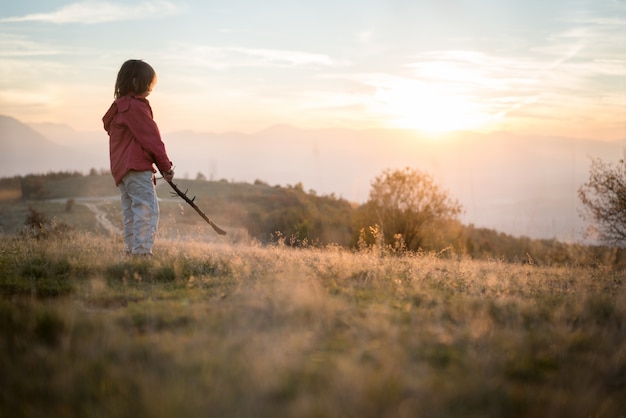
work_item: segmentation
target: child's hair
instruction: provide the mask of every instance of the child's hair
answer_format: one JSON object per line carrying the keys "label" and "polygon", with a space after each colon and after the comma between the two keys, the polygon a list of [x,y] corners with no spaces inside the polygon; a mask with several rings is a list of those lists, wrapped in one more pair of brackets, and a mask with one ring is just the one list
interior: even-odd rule
{"label": "child's hair", "polygon": [[156,74],[153,68],[148,64],[141,60],[136,60],[132,59],[124,62],[119,71],[116,79],[114,97],[119,98],[130,94],[139,95],[145,93],[150,87],[154,79]]}

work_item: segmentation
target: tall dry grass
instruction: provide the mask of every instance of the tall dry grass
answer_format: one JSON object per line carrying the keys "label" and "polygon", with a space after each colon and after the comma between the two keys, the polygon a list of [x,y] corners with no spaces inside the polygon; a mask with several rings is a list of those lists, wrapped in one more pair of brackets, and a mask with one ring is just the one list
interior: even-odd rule
{"label": "tall dry grass", "polygon": [[4,235],[0,241],[0,417],[38,416],[255,417],[419,417],[482,416],[619,417],[626,411],[626,296],[624,272],[607,268],[550,268],[500,262],[442,258],[430,253],[382,257],[372,251],[350,252],[336,247],[300,249],[179,241],[159,241],[154,260],[125,257],[119,240],[92,234],[68,233],[45,240]]}

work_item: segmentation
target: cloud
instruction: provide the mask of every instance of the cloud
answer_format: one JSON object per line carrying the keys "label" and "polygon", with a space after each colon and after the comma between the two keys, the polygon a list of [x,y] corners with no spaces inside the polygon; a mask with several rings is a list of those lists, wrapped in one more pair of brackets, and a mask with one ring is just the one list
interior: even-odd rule
{"label": "cloud", "polygon": [[[525,104],[534,102],[546,87],[544,83],[545,74],[549,66],[547,63],[527,58],[498,56],[479,51],[459,51],[440,51],[421,54],[415,61],[405,66],[411,72],[401,78],[405,81],[394,81],[394,84],[424,85],[441,93],[453,97],[462,97],[481,105],[484,111],[492,115],[502,115]],[[382,84],[384,89],[387,84]]]}
{"label": "cloud", "polygon": [[182,43],[175,43],[170,46],[174,52],[170,55],[177,61],[181,60],[181,57],[185,57],[185,61],[199,67],[220,70],[237,67],[277,67],[328,66],[332,66],[337,64],[330,56],[323,54],[311,53],[303,51],[275,49],[232,47],[218,47],[207,45],[198,45]]}
{"label": "cloud", "polygon": [[290,50],[264,49],[238,48],[230,48],[230,51],[237,54],[241,54],[271,65],[286,66],[315,65],[327,66],[333,64],[333,60],[328,56],[323,54],[319,54]]}
{"label": "cloud", "polygon": [[178,8],[176,4],[169,1],[158,0],[154,1],[147,1],[134,5],[121,4],[105,1],[86,1],[65,6],[55,11],[47,13],[39,13],[31,14],[19,17],[12,17],[0,19],[0,22],[45,22],[58,24],[71,23],[77,23],[94,24],[114,21],[129,20],[138,20],[172,15],[178,12]]}
{"label": "cloud", "polygon": [[27,59],[35,57],[51,57],[61,55],[84,55],[87,51],[83,48],[56,45],[51,43],[34,41],[24,36],[7,34],[0,33],[0,60],[10,58]]}
{"label": "cloud", "polygon": [[432,51],[417,55],[398,72],[354,74],[350,78],[375,90],[368,101],[374,109],[391,109],[391,113],[401,113],[393,108],[394,103],[400,103],[400,107],[422,108],[422,114],[436,107],[436,102],[441,101],[441,109],[458,104],[459,112],[478,120],[483,117],[495,120],[509,116],[531,115],[535,118],[573,119],[575,115],[584,115],[584,109],[602,109],[602,113],[614,115],[624,104],[623,88],[614,84],[614,78],[622,74],[626,60],[607,54],[603,57],[584,47],[584,42],[591,38],[582,31],[552,38],[549,45],[533,50],[531,54],[513,54],[509,56],[482,51],[464,50]]}
{"label": "cloud", "polygon": [[48,45],[39,44],[20,36],[5,34],[0,33],[0,58],[13,57],[45,56],[56,55],[57,51]]}
{"label": "cloud", "polygon": [[0,110],[7,104],[6,109],[2,109],[4,113],[11,108],[22,107],[47,106],[55,103],[55,96],[49,93],[39,91],[35,92],[31,92],[20,89],[9,89],[5,90],[0,90]]}

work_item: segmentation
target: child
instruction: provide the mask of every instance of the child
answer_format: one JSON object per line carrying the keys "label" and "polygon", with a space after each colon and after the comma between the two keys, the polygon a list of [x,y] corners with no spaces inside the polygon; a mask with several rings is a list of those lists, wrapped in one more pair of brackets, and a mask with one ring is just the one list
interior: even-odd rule
{"label": "child", "polygon": [[152,109],[146,97],[150,94],[156,82],[156,73],[150,65],[140,60],[128,60],[121,67],[118,73],[114,93],[115,100],[103,118],[104,128],[108,133],[110,140],[110,156],[111,172],[121,194],[126,250],[129,254],[151,255],[159,218],[159,210],[155,188],[156,180],[154,175],[157,171],[155,165],[167,181],[171,181],[174,175],[173,166],[167,154],[157,126],[153,119]]}

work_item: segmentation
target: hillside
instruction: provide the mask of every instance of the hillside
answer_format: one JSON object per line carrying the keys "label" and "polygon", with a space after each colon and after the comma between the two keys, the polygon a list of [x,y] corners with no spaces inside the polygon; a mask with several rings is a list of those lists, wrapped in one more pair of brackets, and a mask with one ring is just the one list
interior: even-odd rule
{"label": "hillside", "polygon": [[[189,196],[216,222],[228,226],[231,231],[227,240],[236,240],[244,237],[266,243],[275,238],[275,233],[279,231],[286,237],[297,236],[310,242],[350,245],[352,238],[351,213],[355,205],[333,196],[319,196],[305,192],[300,185],[284,187],[269,185],[259,181],[254,184],[177,179],[176,183],[181,190],[188,191]],[[102,207],[117,224],[121,226],[121,211],[119,207],[119,192],[109,174],[83,176],[79,173],[53,173],[43,176],[34,175],[0,179],[0,231],[14,233],[23,228],[23,221],[28,213],[29,206],[76,228],[99,231],[94,219],[86,221],[82,215],[74,218],[76,207],[88,202],[95,203]],[[201,218],[179,198],[175,196],[167,184],[159,180],[157,191],[161,204],[161,235],[178,235],[184,234],[198,236],[198,230],[206,226]],[[208,229],[200,233],[212,237],[212,231]],[[22,222],[15,223],[21,216]],[[72,202],[68,212],[68,202]]]}
{"label": "hillside", "polygon": [[[159,239],[170,240],[197,240],[216,243],[241,243],[282,244],[299,247],[336,245],[348,249],[362,249],[361,234],[372,226],[360,216],[362,207],[332,195],[319,195],[312,191],[305,191],[300,183],[289,187],[272,186],[260,181],[252,183],[179,179],[175,181],[214,222],[227,231],[227,237],[218,236],[198,215],[194,210],[177,197],[163,181],[159,181],[157,188],[161,211]],[[25,229],[25,220],[31,216],[31,209],[44,216],[48,222],[44,229],[67,225],[76,231],[87,231],[101,235],[119,236],[122,223],[119,194],[108,174],[53,173],[43,176],[31,176],[0,179],[0,232],[15,234]],[[595,265],[599,263],[617,266],[626,264],[626,251],[550,240],[539,240],[526,237],[517,237],[491,229],[453,222],[443,222],[429,228],[421,247],[421,251],[481,259],[497,259],[509,262],[548,265]],[[384,251],[396,252],[391,242]]]}

